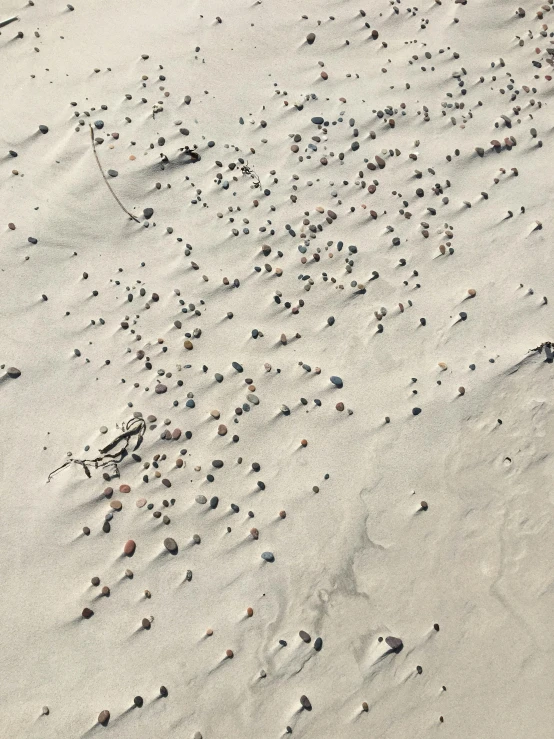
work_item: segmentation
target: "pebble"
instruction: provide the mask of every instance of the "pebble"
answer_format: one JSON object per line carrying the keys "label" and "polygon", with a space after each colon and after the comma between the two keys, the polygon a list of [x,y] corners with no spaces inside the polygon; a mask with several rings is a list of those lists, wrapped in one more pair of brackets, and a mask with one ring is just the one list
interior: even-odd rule
{"label": "pebble", "polygon": [[263,559],[268,562],[274,562],[275,560],[274,554],[271,552],[263,552],[261,555],[262,559]]}
{"label": "pebble", "polygon": [[331,376],[330,379],[331,383],[335,386],[339,388],[343,388],[343,381],[340,377],[336,376]]}
{"label": "pebble", "polygon": [[391,650],[395,651],[399,651],[403,647],[403,643],[401,639],[396,637],[388,636],[385,640],[386,644],[390,647]]}
{"label": "pebble", "polygon": [[136,544],[134,540],[128,540],[124,546],[124,554],[128,556],[132,556],[134,553],[136,549]]}
{"label": "pebble", "polygon": [[305,631],[301,630],[299,633],[300,638],[306,643],[310,643],[311,641],[311,636]]}
{"label": "pebble", "polygon": [[102,724],[106,724],[109,722],[110,718],[110,711],[106,710],[102,710],[99,715],[98,718],[98,723]]}
{"label": "pebble", "polygon": [[173,538],[168,537],[164,541],[164,545],[167,550],[171,553],[176,553],[178,550],[178,546],[176,542]]}
{"label": "pebble", "polygon": [[21,376],[21,372],[18,368],[14,367],[9,367],[6,372],[8,376],[12,379],[16,379],[20,377]]}

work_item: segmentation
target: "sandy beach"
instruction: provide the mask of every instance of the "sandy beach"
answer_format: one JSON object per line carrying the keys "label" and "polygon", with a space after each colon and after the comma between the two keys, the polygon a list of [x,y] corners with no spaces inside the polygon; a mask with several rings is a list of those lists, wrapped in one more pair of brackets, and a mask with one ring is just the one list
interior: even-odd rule
{"label": "sandy beach", "polygon": [[209,0],[30,2],[1,0],[0,57],[3,72],[0,114],[0,375],[2,530],[0,537],[0,738],[13,739],[276,739],[290,735],[304,739],[549,739],[554,717],[553,546],[554,332],[553,186],[554,1],[428,0],[416,7],[405,1]]}

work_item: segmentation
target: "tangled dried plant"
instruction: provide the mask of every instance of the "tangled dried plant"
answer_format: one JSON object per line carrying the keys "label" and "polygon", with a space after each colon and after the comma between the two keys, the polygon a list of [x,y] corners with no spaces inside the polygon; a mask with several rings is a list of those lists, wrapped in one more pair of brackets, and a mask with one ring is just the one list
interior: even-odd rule
{"label": "tangled dried plant", "polygon": [[[63,464],[54,470],[49,474],[47,482],[49,482],[56,473],[73,464],[80,465],[83,469],[87,477],[91,478],[90,468],[98,469],[110,466],[114,468],[116,475],[119,476],[119,469],[118,465],[128,454],[128,448],[133,437],[138,437],[132,451],[136,450],[141,446],[146,428],[146,422],[141,418],[134,418],[122,424],[123,431],[105,447],[99,450],[100,455],[92,459],[79,459],[71,457]],[[116,447],[120,447],[115,451]]]}

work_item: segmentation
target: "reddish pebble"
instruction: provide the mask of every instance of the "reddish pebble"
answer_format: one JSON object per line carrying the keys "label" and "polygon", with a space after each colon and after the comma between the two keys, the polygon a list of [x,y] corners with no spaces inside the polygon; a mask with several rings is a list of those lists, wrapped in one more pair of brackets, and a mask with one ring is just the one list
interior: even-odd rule
{"label": "reddish pebble", "polygon": [[282,510],[279,513],[279,515],[281,519],[285,519],[286,517],[286,511]]}
{"label": "reddish pebble", "polygon": [[134,553],[136,548],[136,544],[134,540],[128,540],[124,546],[124,554],[128,556],[132,556]]}
{"label": "reddish pebble", "polygon": [[131,488],[130,486],[126,484],[122,484],[119,488],[119,492],[122,493],[126,494],[131,492]]}
{"label": "reddish pebble", "polygon": [[86,619],[90,619],[94,613],[90,608],[86,607],[85,607],[82,612],[82,617]]}
{"label": "reddish pebble", "polygon": [[344,403],[340,402],[339,401],[336,405],[336,410],[340,412],[344,411]]}
{"label": "reddish pebble", "polygon": [[226,657],[229,659],[233,658],[234,654],[232,650],[228,649],[227,651],[226,649]]}
{"label": "reddish pebble", "polygon": [[252,617],[254,612],[252,608],[250,607],[247,608],[247,613],[248,617]]}

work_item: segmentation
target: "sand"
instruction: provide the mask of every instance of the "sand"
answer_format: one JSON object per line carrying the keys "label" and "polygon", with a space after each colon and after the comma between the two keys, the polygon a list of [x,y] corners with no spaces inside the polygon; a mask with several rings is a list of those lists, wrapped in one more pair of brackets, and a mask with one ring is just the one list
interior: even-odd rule
{"label": "sand", "polygon": [[[553,720],[552,440],[554,436],[553,375],[550,348],[530,351],[553,339],[552,108],[550,5],[441,0],[420,5],[349,2],[146,2],[16,3],[4,0],[0,20],[20,18],[1,28],[0,198],[0,384],[2,485],[0,737],[232,738],[282,737],[403,739],[407,737],[547,739]],[[126,430],[138,431],[114,445],[118,466],[79,465],[79,460],[107,460],[101,451]],[[94,158],[90,124],[101,170],[132,221],[112,196]]]}

